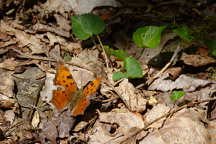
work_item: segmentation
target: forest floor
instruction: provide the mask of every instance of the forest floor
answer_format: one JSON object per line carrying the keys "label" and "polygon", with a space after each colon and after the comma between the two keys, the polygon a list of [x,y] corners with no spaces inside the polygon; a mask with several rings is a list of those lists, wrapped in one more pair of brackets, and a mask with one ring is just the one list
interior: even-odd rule
{"label": "forest floor", "polygon": [[[74,0],[36,0],[32,1],[18,0],[14,1],[8,0],[1,0],[0,5],[0,144],[42,144],[46,143],[55,144],[76,144],[80,143],[97,144],[133,144],[137,143],[144,144],[216,144],[216,138],[216,26],[216,6],[213,2],[193,1],[188,2],[179,0],[153,1],[142,0],[130,1],[82,0],[78,2]],[[99,16],[105,23],[105,30],[101,33],[86,40],[81,40],[74,35],[71,16],[84,13],[92,13]],[[146,26],[166,26],[167,28],[162,34],[158,46],[154,48],[141,48],[136,45],[132,37],[134,32],[139,28]],[[193,39],[189,42],[171,30],[181,26],[187,26]],[[124,53],[128,59],[132,59],[138,63],[131,63],[118,57],[120,52]],[[123,78],[113,79],[114,72],[123,72]],[[141,76],[126,75],[131,72],[135,74],[141,67]]]}

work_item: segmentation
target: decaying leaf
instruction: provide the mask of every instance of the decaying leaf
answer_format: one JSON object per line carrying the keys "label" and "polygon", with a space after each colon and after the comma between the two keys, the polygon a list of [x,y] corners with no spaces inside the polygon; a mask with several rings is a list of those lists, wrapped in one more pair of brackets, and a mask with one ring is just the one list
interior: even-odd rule
{"label": "decaying leaf", "polygon": [[[115,111],[106,113],[100,113],[99,117],[99,121],[97,121],[93,128],[93,134],[91,135],[90,136],[89,144],[96,144],[107,143],[118,144],[119,142],[120,141],[115,141],[118,137],[126,134],[127,135],[130,130],[134,128],[138,128],[139,129],[144,127],[144,124],[141,115],[129,112],[116,109]],[[115,128],[112,128],[114,124],[115,126],[116,124]]]}
{"label": "decaying leaf", "polygon": [[[213,98],[213,96],[216,91],[216,84],[212,84],[210,85],[205,87],[199,90],[193,91],[195,92],[187,93],[186,94],[186,95],[180,99],[178,100],[177,104],[179,103],[183,103],[189,101],[200,101],[211,98],[212,96]],[[202,103],[202,104],[199,105],[201,106],[205,106],[206,108],[206,103]]]}
{"label": "decaying leaf", "polygon": [[52,0],[47,0],[43,5],[42,3],[40,8],[44,9],[49,12],[53,12],[57,11],[63,15],[65,14],[65,12],[73,11],[72,10],[72,6],[71,8],[70,1],[68,0],[64,1]]}
{"label": "decaying leaf", "polygon": [[[99,53],[98,49],[94,49],[96,50],[84,50],[79,54],[76,56],[72,58],[70,62],[75,63],[73,64],[77,64],[85,68],[88,68],[88,70],[91,70],[93,74],[94,73],[97,77],[104,77],[103,75],[104,73],[102,67],[103,67],[103,63],[100,61],[99,57]],[[73,77],[76,78],[76,77],[77,76]],[[84,76],[83,74],[82,76]]]}
{"label": "decaying leaf", "polygon": [[105,0],[81,0],[77,1],[75,0],[71,0],[69,1],[70,5],[77,14],[87,13],[91,12],[92,9],[96,7],[103,6],[110,6],[115,7],[119,6],[119,3],[114,0],[107,0],[109,1]]}
{"label": "decaying leaf", "polygon": [[[36,80],[38,72],[39,73],[41,72],[39,71],[38,71],[34,68],[29,69],[31,70],[26,70],[23,74],[16,75],[15,82],[16,82],[18,93],[17,91],[16,97],[19,104],[22,107],[23,117],[27,119],[28,117],[29,119],[29,112],[32,112],[31,109],[25,107],[31,107],[36,105],[38,100],[39,93],[42,88],[44,81],[44,79],[42,79]],[[32,69],[33,69],[35,70],[32,71]]]}
{"label": "decaying leaf", "polygon": [[[154,105],[153,109],[152,109],[145,114],[145,122],[148,123],[149,123],[155,120],[165,114],[169,112],[170,110],[170,108],[169,107],[164,105],[165,104],[159,104],[155,106]],[[163,121],[167,118],[162,118],[161,120],[154,123],[149,127],[154,128],[158,128],[162,127],[163,123]]]}
{"label": "decaying leaf", "polygon": [[0,108],[4,108],[9,109],[13,107],[15,102],[15,100],[11,98],[10,98],[7,96],[0,94]]}
{"label": "decaying leaf", "polygon": [[74,42],[68,41],[61,37],[54,34],[50,32],[48,32],[44,35],[48,37],[49,41],[49,46],[54,46],[55,44],[59,44],[61,45],[61,49],[62,49],[69,52],[74,53],[80,52],[82,49],[81,43],[79,42]]}
{"label": "decaying leaf", "polygon": [[150,85],[148,89],[151,90],[169,91],[176,89],[181,89],[186,92],[190,92],[195,90],[199,87],[203,87],[209,84],[214,83],[214,82],[199,79],[190,77],[183,74],[178,77],[175,81],[168,79],[169,75],[167,74],[165,74],[160,77],[160,78],[156,80]]}
{"label": "decaying leaf", "polygon": [[214,120],[215,121],[210,121],[208,124],[208,132],[210,139],[211,142],[208,144],[214,144],[216,140],[216,121]]}
{"label": "decaying leaf", "polygon": [[15,114],[13,110],[8,110],[6,111],[5,112],[4,117],[6,121],[10,122],[11,125],[14,121],[15,119]]}
{"label": "decaying leaf", "polygon": [[37,128],[40,122],[40,117],[38,111],[35,111],[33,115],[33,116],[31,123],[32,127],[33,125],[33,128]]}
{"label": "decaying leaf", "polygon": [[57,87],[58,86],[54,85],[54,81],[55,75],[50,73],[46,73],[46,76],[45,83],[42,90],[41,90],[40,94],[42,101],[44,101],[48,103],[50,102],[52,98],[53,90],[57,89]]}
{"label": "decaying leaf", "polygon": [[30,79],[34,80],[43,78],[45,75],[45,73],[40,69],[36,67],[30,67],[32,68],[28,69],[22,73],[20,74],[14,74],[15,77],[21,79]]}
{"label": "decaying leaf", "polygon": [[170,75],[172,79],[176,79],[182,72],[182,68],[180,67],[170,67],[172,68],[168,68],[165,72],[166,73],[170,74]]}
{"label": "decaying leaf", "polygon": [[0,68],[2,68],[10,70],[15,70],[15,69],[18,64],[18,62],[13,59],[15,58],[9,58],[11,59],[6,59],[1,63],[0,64]]}
{"label": "decaying leaf", "polygon": [[81,122],[77,124],[73,130],[73,131],[77,132],[81,130],[87,126],[88,124],[88,122],[82,121]]}
{"label": "decaying leaf", "polygon": [[58,133],[56,125],[57,125],[56,122],[57,121],[49,120],[47,121],[42,121],[40,125],[41,130],[42,130],[40,134],[39,132],[41,139],[41,141],[44,143],[46,143],[45,139],[46,140],[48,139],[51,143],[56,144],[57,144],[56,139],[58,137]]}
{"label": "decaying leaf", "polygon": [[19,42],[19,47],[23,47],[26,46],[31,50],[31,54],[38,54],[46,52],[45,44],[41,42],[41,40],[39,39],[34,35],[29,34],[25,32],[14,28],[8,23],[7,23],[4,21],[3,23],[2,21],[0,27],[4,29],[5,28],[7,28],[7,31],[13,32]]}
{"label": "decaying leaf", "polygon": [[0,75],[1,79],[0,84],[0,93],[7,96],[11,97],[15,94],[13,92],[14,86],[14,81],[12,76],[13,72],[12,71],[8,71],[0,68]]}
{"label": "decaying leaf", "polygon": [[58,137],[62,138],[69,137],[70,135],[70,131],[73,126],[74,126],[75,122],[75,118],[73,117],[71,117],[71,110],[69,110],[65,112],[59,117],[58,118],[59,124],[57,125],[58,129]]}
{"label": "decaying leaf", "polygon": [[17,61],[13,58],[8,58],[10,59],[6,59],[1,63],[0,64],[0,68],[2,68],[7,70],[11,70],[11,71],[16,69],[16,67],[24,65],[36,64],[39,62],[36,60],[31,60],[21,61]]}
{"label": "decaying leaf", "polygon": [[186,64],[189,65],[196,67],[208,65],[209,64],[216,63],[216,60],[213,58],[206,56],[199,55],[195,54],[189,54],[191,55],[184,53],[183,53],[180,59]]}
{"label": "decaying leaf", "polygon": [[124,102],[128,108],[132,111],[137,112],[142,112],[146,109],[146,105],[147,101],[141,93],[137,93],[135,87],[127,80],[129,79],[124,79],[119,85],[119,86],[115,88],[118,93],[120,97]]}
{"label": "decaying leaf", "polygon": [[164,143],[169,144],[179,143],[184,144],[209,144],[210,141],[208,132],[201,120],[203,117],[203,113],[191,108],[192,109],[184,109],[180,111],[175,114],[170,118],[167,118],[162,128],[151,133],[142,140],[141,139],[140,144],[160,144]]}

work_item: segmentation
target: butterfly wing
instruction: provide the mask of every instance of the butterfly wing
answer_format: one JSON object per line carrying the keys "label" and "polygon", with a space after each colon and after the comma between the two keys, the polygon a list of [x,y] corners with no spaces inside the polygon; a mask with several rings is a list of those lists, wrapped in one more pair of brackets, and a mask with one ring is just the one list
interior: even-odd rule
{"label": "butterfly wing", "polygon": [[54,84],[58,86],[59,86],[58,89],[53,91],[53,97],[51,101],[52,104],[55,105],[56,108],[60,110],[64,108],[71,100],[74,94],[77,90],[78,89],[76,83],[73,78],[69,70],[63,63],[59,63],[57,66],[57,72],[54,80]]}
{"label": "butterfly wing", "polygon": [[80,115],[84,114],[85,109],[87,108],[90,102],[89,101],[89,96],[95,94],[100,85],[101,79],[102,78],[98,78],[92,81],[84,88],[82,94],[81,92],[81,97],[77,102],[75,106],[72,110],[71,115],[74,116]]}

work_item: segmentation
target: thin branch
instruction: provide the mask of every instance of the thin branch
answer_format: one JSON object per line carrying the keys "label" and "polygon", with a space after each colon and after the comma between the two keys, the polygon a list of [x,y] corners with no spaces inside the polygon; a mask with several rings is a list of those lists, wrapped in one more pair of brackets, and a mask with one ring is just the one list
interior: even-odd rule
{"label": "thin branch", "polygon": [[178,45],[172,57],[168,63],[154,76],[147,81],[148,86],[149,85],[157,78],[165,71],[167,70],[167,69],[173,62],[177,56],[178,52],[179,54],[180,49],[180,45]]}
{"label": "thin branch", "polygon": [[103,51],[105,59],[105,61],[107,69],[109,68],[109,60],[104,48],[104,47],[100,38],[98,34],[97,37],[97,38]]}

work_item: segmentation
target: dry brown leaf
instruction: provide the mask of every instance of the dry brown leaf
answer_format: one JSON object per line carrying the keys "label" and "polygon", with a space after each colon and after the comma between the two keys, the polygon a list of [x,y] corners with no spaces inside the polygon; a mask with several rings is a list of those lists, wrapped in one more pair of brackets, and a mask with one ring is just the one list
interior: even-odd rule
{"label": "dry brown leaf", "polygon": [[45,3],[41,4],[40,9],[43,9],[50,13],[54,12],[58,12],[62,14],[60,15],[65,15],[65,12],[69,12],[72,11],[72,8],[70,4],[70,0],[61,1],[57,0],[47,0]]}
{"label": "dry brown leaf", "polygon": [[41,132],[39,133],[41,138],[42,143],[46,143],[45,139],[46,141],[47,139],[50,140],[51,143],[53,144],[57,144],[56,139],[58,136],[58,132],[56,126],[57,125],[56,122],[57,121],[49,120],[45,122],[43,120],[40,125],[41,129]]}
{"label": "dry brown leaf", "polygon": [[27,65],[33,64],[37,64],[39,62],[36,60],[27,60],[20,62],[17,61],[13,58],[8,58],[10,59],[6,59],[1,63],[0,64],[0,68],[3,68],[7,70],[16,70],[14,69],[18,66]]}
{"label": "dry brown leaf", "polygon": [[12,71],[8,71],[0,68],[0,75],[1,79],[0,84],[0,93],[7,96],[12,97],[14,94],[13,90],[14,88],[14,81],[12,76],[13,72]]}
{"label": "dry brown leaf", "polygon": [[55,45],[54,48],[49,51],[49,56],[54,59],[58,61],[63,61],[62,56],[61,58],[60,46],[59,45]]}
{"label": "dry brown leaf", "polygon": [[[200,101],[211,98],[216,91],[216,84],[212,84],[210,85],[205,87],[199,90],[197,90],[191,93],[186,93],[186,95],[178,100],[177,103],[178,104],[190,101]],[[205,106],[206,108],[206,103],[208,102],[200,104],[200,106]]]}
{"label": "dry brown leaf", "polygon": [[128,109],[129,108],[131,111],[138,112],[142,112],[146,109],[146,105],[147,101],[141,93],[137,93],[135,87],[127,80],[129,79],[124,79],[119,85],[119,86],[115,88],[115,89],[120,97],[126,105]]}
{"label": "dry brown leaf", "polygon": [[75,0],[71,0],[69,1],[68,1],[70,5],[73,9],[73,11],[74,11],[78,14],[88,13],[92,11],[94,9],[92,8],[103,6],[108,6],[115,7],[119,6],[119,3],[115,0],[107,0],[109,1],[105,0],[81,0],[77,1]]}
{"label": "dry brown leaf", "polygon": [[10,109],[11,108],[14,106],[15,100],[10,98],[7,96],[0,94],[0,108]]}
{"label": "dry brown leaf", "polygon": [[70,62],[74,63],[90,70],[95,74],[96,74],[97,77],[104,77],[103,74],[104,76],[103,68],[103,64],[100,60],[99,57],[99,53],[98,49],[94,49],[96,50],[84,50],[79,54],[76,56],[72,58]]}
{"label": "dry brown leaf", "polygon": [[169,68],[163,73],[169,73],[172,79],[176,79],[182,72],[182,68],[180,67],[171,67],[173,68]]}
{"label": "dry brown leaf", "polygon": [[198,87],[203,87],[209,84],[214,83],[214,82],[190,77],[183,74],[178,77],[175,81],[173,81],[169,79],[166,79],[170,76],[167,74],[163,74],[160,78],[156,79],[149,87],[148,89],[151,90],[169,91],[176,89],[181,89],[187,92],[195,91]]}
{"label": "dry brown leaf", "polygon": [[58,137],[63,138],[69,137],[70,135],[70,131],[73,126],[74,126],[75,122],[75,118],[71,116],[71,110],[67,110],[67,111],[62,114],[62,115],[58,117],[59,124],[57,125],[58,127]]}
{"label": "dry brown leaf", "polygon": [[56,87],[58,86],[54,85],[54,81],[55,75],[50,73],[46,73],[46,76],[45,83],[42,90],[41,90],[40,94],[42,101],[44,101],[48,103],[50,102],[52,98],[53,90],[55,90],[58,88]]}
{"label": "dry brown leaf", "polygon": [[166,120],[164,124],[163,128],[160,129],[148,134],[144,139],[140,141],[140,144],[172,144],[176,143],[187,144],[209,144],[210,140],[208,134],[208,132],[201,120],[204,116],[203,117],[203,112],[193,109],[183,109],[175,114],[169,119]]}
{"label": "dry brown leaf", "polygon": [[214,63],[216,63],[216,60],[213,58],[207,56],[203,56],[195,54],[189,54],[183,53],[180,59],[181,60],[186,64],[189,65],[196,67],[203,66]]}
{"label": "dry brown leaf", "polygon": [[36,80],[37,76],[37,75],[41,73],[40,69],[34,67],[27,70],[23,73],[18,75],[17,73],[15,80],[17,87],[18,92],[17,93],[16,95],[17,101],[21,107],[22,112],[24,120],[29,118],[29,114],[31,111],[31,109],[25,107],[31,107],[36,105],[38,101],[38,97],[43,85],[44,81],[44,79],[42,79]]}
{"label": "dry brown leaf", "polygon": [[51,32],[63,37],[70,38],[71,36],[70,37],[70,32],[68,31],[66,31],[62,29],[61,28],[54,25],[51,26],[43,24],[38,23],[36,24],[31,28],[35,31],[38,32]]}
{"label": "dry brown leaf", "polygon": [[109,98],[109,99],[114,97],[115,95],[113,91],[113,88],[106,83],[102,83],[101,86],[100,90],[101,94],[107,98]]}
{"label": "dry brown leaf", "polygon": [[[159,104],[155,106],[154,105],[153,109],[152,109],[145,114],[145,119],[144,119],[146,123],[149,123],[160,117],[165,114],[169,112],[170,110],[171,109],[167,106],[163,104]],[[151,128],[159,128],[163,125],[163,121],[167,118],[162,118],[161,120],[156,122],[157,123],[153,123],[150,127]]]}
{"label": "dry brown leaf", "polygon": [[45,44],[40,41],[40,39],[39,39],[34,35],[28,34],[25,32],[24,31],[13,28],[10,24],[5,22],[6,21],[2,21],[0,25],[1,28],[3,29],[7,28],[7,31],[9,31],[13,33],[14,33],[14,36],[15,34],[17,41],[18,39],[19,44],[18,46],[22,48],[22,47],[26,47],[26,46],[31,50],[31,54],[38,54],[46,52],[46,48]]}
{"label": "dry brown leaf", "polygon": [[[92,132],[93,130],[93,134],[91,135],[90,136],[89,144],[94,144],[109,143],[116,144],[120,142],[115,141],[115,139],[122,135],[128,134],[129,131],[134,128],[143,128],[144,126],[143,120],[141,115],[129,112],[116,109],[117,110],[113,110],[113,112],[104,113],[100,113],[99,118],[99,119],[94,126]],[[116,126],[114,132],[111,131],[113,124],[114,124],[118,125]]]}
{"label": "dry brown leaf", "polygon": [[40,122],[40,117],[38,111],[35,111],[33,115],[33,116],[31,123],[32,127],[33,125],[33,128],[37,128]]}
{"label": "dry brown leaf", "polygon": [[83,121],[82,121],[78,123],[73,130],[73,131],[78,132],[80,131],[88,125],[90,123]]}
{"label": "dry brown leaf", "polygon": [[30,79],[34,80],[42,78],[45,76],[45,73],[40,69],[36,67],[32,67],[26,70],[26,71],[21,74],[15,74],[13,75],[17,78],[24,79]]}
{"label": "dry brown leaf", "polygon": [[15,114],[13,110],[9,110],[5,111],[5,112],[4,116],[6,121],[10,122],[11,125],[14,121],[15,119]]}
{"label": "dry brown leaf", "polygon": [[61,49],[62,49],[69,52],[74,53],[76,53],[76,55],[78,50],[79,52],[79,54],[82,49],[81,43],[79,42],[74,42],[68,41],[61,37],[49,32],[47,32],[46,35],[48,37],[49,41],[49,46],[54,46],[55,44],[59,44],[61,45]]}
{"label": "dry brown leaf", "polygon": [[15,58],[8,58],[10,59],[6,59],[1,63],[0,64],[0,68],[3,68],[9,70],[15,70],[15,69],[18,64],[18,62],[13,59]]}
{"label": "dry brown leaf", "polygon": [[5,30],[0,30],[0,40],[5,42],[10,40],[12,38],[6,33],[8,32],[3,31]]}
{"label": "dry brown leaf", "polygon": [[216,121],[215,120],[213,121],[208,122],[208,132],[210,139],[211,142],[208,144],[215,144],[216,140]]}
{"label": "dry brown leaf", "polygon": [[10,46],[11,45],[15,45],[17,42],[18,41],[14,39],[16,38],[12,38],[8,41],[4,42],[0,42],[0,48],[4,48],[2,49],[1,50],[1,55],[2,53],[5,48]]}
{"label": "dry brown leaf", "polygon": [[71,29],[71,24],[69,20],[61,15],[57,14],[54,14],[54,16],[56,19],[58,26],[62,29],[69,32]]}

